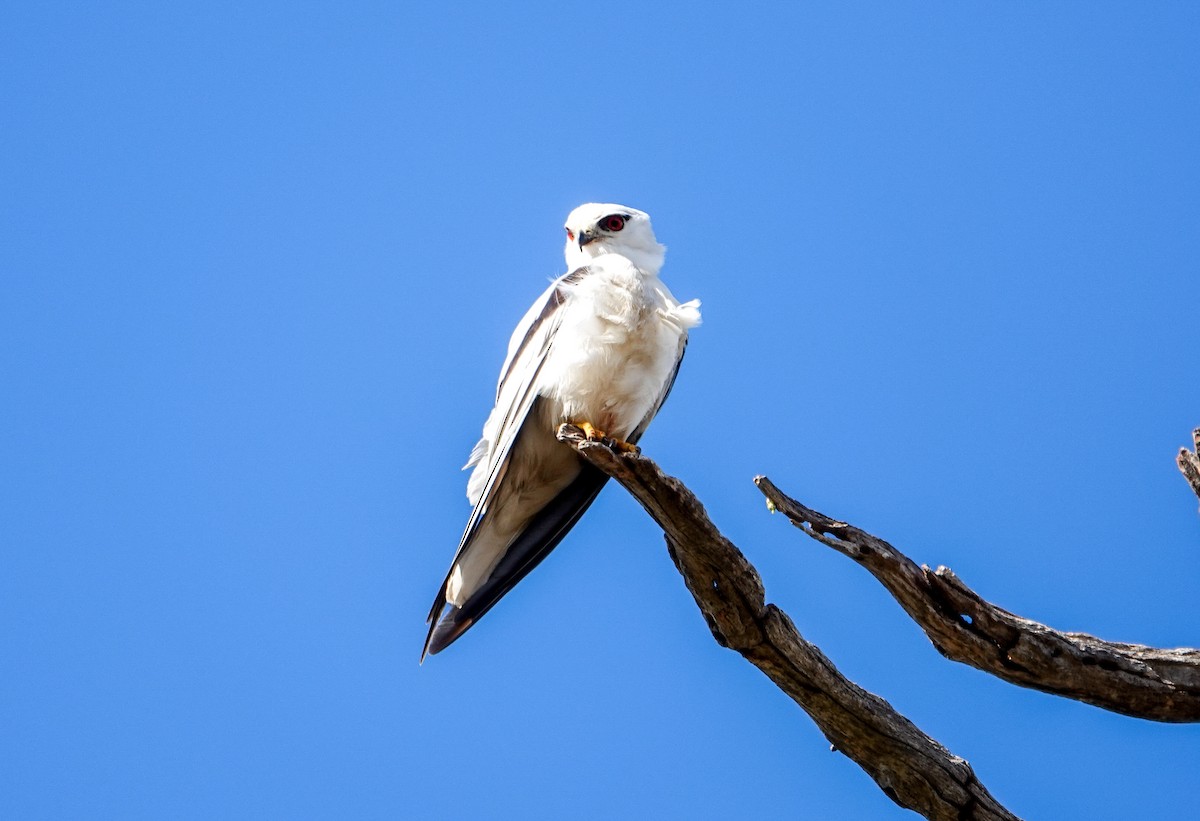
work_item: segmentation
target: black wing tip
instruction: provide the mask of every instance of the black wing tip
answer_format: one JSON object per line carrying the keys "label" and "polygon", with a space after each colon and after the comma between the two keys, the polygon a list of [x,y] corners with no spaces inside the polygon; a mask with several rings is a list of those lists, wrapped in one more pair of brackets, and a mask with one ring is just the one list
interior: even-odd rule
{"label": "black wing tip", "polygon": [[421,664],[428,655],[435,655],[445,649],[465,633],[475,623],[476,618],[469,616],[464,616],[462,609],[452,606],[449,611],[436,620],[431,619],[432,623],[420,659]]}
{"label": "black wing tip", "polygon": [[443,583],[428,619],[430,627],[420,660],[442,651],[465,633],[554,549],[592,503],[607,480],[607,475],[583,462],[580,474],[544,508],[540,511],[508,550],[486,583],[459,606],[446,606],[447,582]]}
{"label": "black wing tip", "polygon": [[426,619],[429,628],[421,654],[419,664],[423,664],[427,655],[436,654],[438,649],[431,650],[434,635],[440,623],[447,603],[446,596],[447,583],[443,582]]}

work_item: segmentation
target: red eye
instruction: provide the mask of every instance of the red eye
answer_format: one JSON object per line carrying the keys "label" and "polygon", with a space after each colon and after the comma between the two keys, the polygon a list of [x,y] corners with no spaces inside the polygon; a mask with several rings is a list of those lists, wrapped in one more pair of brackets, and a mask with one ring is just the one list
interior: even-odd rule
{"label": "red eye", "polygon": [[575,237],[573,233],[570,228],[566,228],[566,233],[569,241],[574,241]]}
{"label": "red eye", "polygon": [[604,217],[600,222],[600,226],[607,231],[615,233],[621,231],[625,225],[625,216],[614,214]]}

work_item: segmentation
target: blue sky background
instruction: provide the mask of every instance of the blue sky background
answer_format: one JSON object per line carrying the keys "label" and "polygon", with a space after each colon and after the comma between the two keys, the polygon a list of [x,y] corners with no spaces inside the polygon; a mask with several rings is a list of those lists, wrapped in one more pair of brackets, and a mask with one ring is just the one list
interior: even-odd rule
{"label": "blue sky background", "polygon": [[1155,818],[1194,804],[1200,727],[1148,724],[1013,687],[941,658],[868,574],[769,516],[750,478],[764,472],[799,500],[886,537],[921,563],[946,564],[997,604],[1054,626],[1163,647],[1200,644],[1200,517],[1173,458],[1200,420],[1197,230],[1200,203],[1200,12],[1194,4],[424,4],[24,4],[5,6],[0,33],[0,509],[0,817],[13,818],[377,817],[382,818],[907,818],[755,669],[713,642],[650,521],[618,487],[609,487],[560,549],[459,644],[418,667],[424,617],[469,514],[460,467],[479,432],[512,326],[561,265],[562,218],[584,200],[621,201],[649,211],[669,252],[664,277],[680,298],[701,297],[705,310],[671,400],[642,444],[666,471],[683,478],[764,575],[769,596],[848,674],[968,761],[1000,800],[1025,818]]}

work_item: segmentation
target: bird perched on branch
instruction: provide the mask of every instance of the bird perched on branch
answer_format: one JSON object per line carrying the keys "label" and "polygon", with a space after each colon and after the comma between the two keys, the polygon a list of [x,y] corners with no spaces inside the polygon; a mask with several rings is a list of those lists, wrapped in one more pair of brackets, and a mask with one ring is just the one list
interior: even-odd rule
{"label": "bird perched on branch", "polygon": [[560,423],[572,423],[583,429],[589,438],[606,440],[620,449],[633,449],[670,391],[685,351],[689,329],[700,323],[698,300],[680,304],[658,277],[666,249],[656,241],[648,214],[623,205],[588,203],[573,210],[565,222],[567,273],[555,280],[527,312],[512,335],[498,385],[496,403],[465,467],[474,468],[468,483],[468,499],[474,507],[447,576],[438,591],[428,619],[430,627],[422,655],[439,652],[461,636],[558,544],[595,498],[608,478],[555,437]]}

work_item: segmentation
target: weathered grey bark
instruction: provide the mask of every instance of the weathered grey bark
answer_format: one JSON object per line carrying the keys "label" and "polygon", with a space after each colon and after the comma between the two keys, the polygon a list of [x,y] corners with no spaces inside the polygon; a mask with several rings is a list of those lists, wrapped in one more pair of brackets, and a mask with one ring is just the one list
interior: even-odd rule
{"label": "weathered grey bark", "polygon": [[756,666],[808,713],[832,744],[862,767],[892,800],[931,819],[1016,819],[979,783],[969,763],[947,751],[879,697],[865,691],[841,675],[818,648],[804,640],[784,611],[766,602],[761,577],[740,551],[716,529],[699,500],[677,479],[664,475],[654,462],[639,454],[617,453],[601,442],[588,441],[580,429],[565,424],[558,430],[559,439],[573,446],[591,463],[620,482],[663,529],[670,554],[718,643],[735,650]]}
{"label": "weathered grey bark", "polygon": [[1177,458],[1177,463],[1180,470],[1196,495],[1200,500],[1200,427],[1193,431],[1193,450],[1189,451],[1187,448],[1182,448]]}
{"label": "weathered grey bark", "polygon": [[1071,698],[1127,715],[1166,722],[1200,722],[1200,649],[1163,649],[1106,641],[1086,634],[1060,632],[1045,625],[1016,616],[982,599],[944,566],[934,571],[916,564],[890,544],[844,522],[837,521],[806,507],[783,493],[764,476],[754,480],[769,502],[806,534],[861,564],[886,588],[944,656],[993,674],[1011,683]]}

